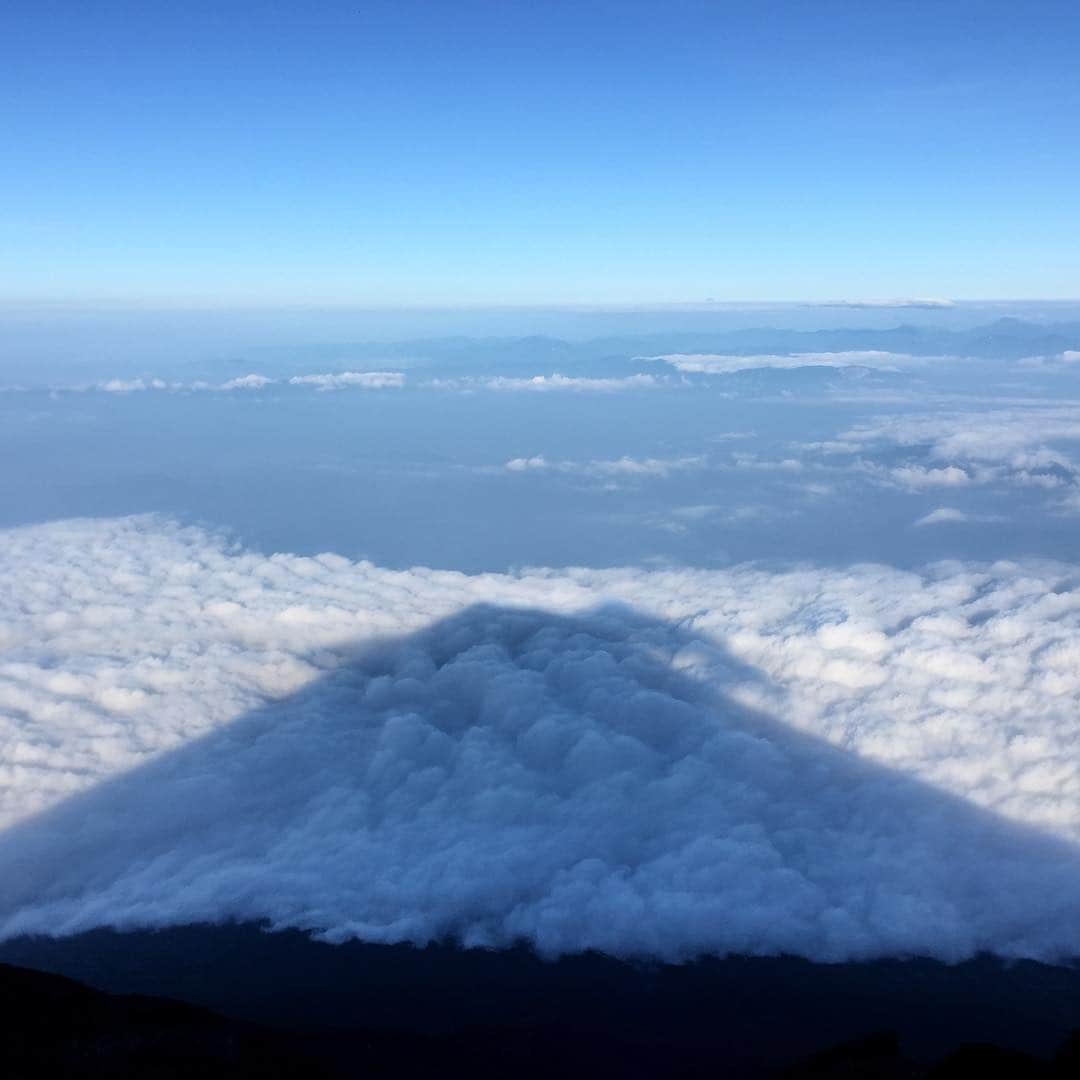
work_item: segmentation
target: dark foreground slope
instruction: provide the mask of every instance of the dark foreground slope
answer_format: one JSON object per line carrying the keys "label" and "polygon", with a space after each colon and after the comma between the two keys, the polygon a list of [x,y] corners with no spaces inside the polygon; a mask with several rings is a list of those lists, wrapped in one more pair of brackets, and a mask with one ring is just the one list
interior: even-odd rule
{"label": "dark foreground slope", "polygon": [[23,968],[0,964],[0,1076],[14,1080],[21,1077],[117,1077],[162,1078],[204,1076],[295,1078],[333,1075],[330,1069],[292,1044],[292,1039],[184,1003],[139,995],[109,995],[68,979]]}
{"label": "dark foreground slope", "polygon": [[[23,939],[0,944],[0,961],[37,969],[0,971],[0,1010],[7,1075],[249,1076],[546,1076],[556,1073],[597,1076],[756,1076],[792,1068],[795,1076],[1078,1075],[1061,1056],[1080,1020],[1080,969],[981,959],[954,966],[920,960],[822,966],[793,958],[711,959],[685,965],[633,965],[593,954],[546,962],[524,949],[500,952],[313,942],[297,932],[268,934],[253,926],[199,926],[131,934],[97,931],[64,940]],[[190,1005],[100,994],[40,972],[63,974],[115,995],[150,995],[181,999]],[[994,1049],[961,1051],[963,1044],[988,1044]]]}

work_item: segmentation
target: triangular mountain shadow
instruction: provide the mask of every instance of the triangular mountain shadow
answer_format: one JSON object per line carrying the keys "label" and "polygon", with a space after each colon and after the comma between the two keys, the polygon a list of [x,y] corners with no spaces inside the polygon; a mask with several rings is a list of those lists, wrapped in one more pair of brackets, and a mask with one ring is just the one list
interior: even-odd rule
{"label": "triangular mountain shadow", "polygon": [[1080,855],[1076,847],[846,752],[739,703],[732,689],[761,678],[694,630],[613,606],[570,618],[543,611],[477,605],[411,635],[355,647],[348,661],[299,692],[8,829],[0,838],[0,934],[68,934],[108,925],[124,929],[249,919],[375,942],[454,940],[470,945],[506,946],[525,941],[547,955],[591,949],[617,955],[680,959],[708,953],[795,954],[826,960],[922,954],[955,960],[982,951],[1061,957],[1080,943]]}

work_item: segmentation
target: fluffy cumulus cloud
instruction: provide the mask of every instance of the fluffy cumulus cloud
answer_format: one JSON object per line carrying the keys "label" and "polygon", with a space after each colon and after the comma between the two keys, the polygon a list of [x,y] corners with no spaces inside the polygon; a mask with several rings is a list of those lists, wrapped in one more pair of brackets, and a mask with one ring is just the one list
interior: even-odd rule
{"label": "fluffy cumulus cloud", "polygon": [[1080,467],[1071,455],[1072,444],[1080,443],[1080,405],[1047,403],[1027,406],[951,412],[931,412],[878,417],[850,428],[833,441],[811,444],[806,448],[829,456],[887,452],[898,448],[911,457],[901,465],[887,468],[873,462],[861,462],[857,468],[874,474],[881,480],[914,490],[993,483],[1051,489],[1068,498],[1080,481]]}
{"label": "fluffy cumulus cloud", "polygon": [[386,569],[333,556],[258,555],[202,531],[151,518],[59,522],[6,531],[0,538],[0,935],[255,917],[341,939],[420,942],[447,936],[486,946],[527,940],[546,953],[583,949],[674,958],[708,952],[789,953],[824,959],[919,953],[954,959],[985,949],[1016,956],[1062,957],[1080,952],[1080,570],[1055,563],[943,564],[914,574],[872,564],[845,569],[534,570],[508,575]]}
{"label": "fluffy cumulus cloud", "polygon": [[638,358],[643,360],[662,361],[682,373],[721,375],[756,369],[772,369],[789,370],[808,367],[830,367],[834,368],[867,367],[882,370],[897,370],[902,367],[925,363],[927,359],[881,351],[863,350],[857,351],[753,355],[673,354]]}

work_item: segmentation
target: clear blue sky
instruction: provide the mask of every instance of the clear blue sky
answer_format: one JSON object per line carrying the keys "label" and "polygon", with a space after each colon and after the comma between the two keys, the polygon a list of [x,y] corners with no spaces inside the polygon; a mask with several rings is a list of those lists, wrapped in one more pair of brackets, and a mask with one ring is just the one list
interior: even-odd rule
{"label": "clear blue sky", "polygon": [[487,304],[919,296],[1076,297],[1080,291],[1080,3],[1061,2],[591,2],[587,0],[367,0],[277,3],[236,0],[7,0],[0,22],[0,293],[5,299],[150,304]]}

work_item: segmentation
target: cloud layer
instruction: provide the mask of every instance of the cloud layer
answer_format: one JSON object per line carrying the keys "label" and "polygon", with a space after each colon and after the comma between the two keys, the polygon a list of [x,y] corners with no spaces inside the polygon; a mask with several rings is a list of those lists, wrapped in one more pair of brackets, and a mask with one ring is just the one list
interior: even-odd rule
{"label": "cloud layer", "polygon": [[401,372],[374,371],[346,372],[298,375],[282,380],[253,372],[218,383],[212,383],[201,380],[191,382],[169,381],[159,378],[108,379],[91,387],[64,387],[59,389],[83,392],[88,388],[108,393],[125,394],[148,391],[189,392],[218,391],[255,391],[283,384],[326,390],[338,390],[348,388],[374,389],[399,388],[405,384],[405,377]]}
{"label": "cloud layer", "polygon": [[986,948],[1008,955],[1055,957],[1080,952],[1080,772],[1074,747],[1080,731],[1080,574],[1067,564],[943,565],[912,574],[872,565],[843,570],[535,570],[512,575],[386,570],[334,556],[257,555],[204,532],[152,518],[71,521],[7,531],[2,537],[0,711],[1,744],[0,935],[257,917],[339,938],[419,942],[450,935],[472,944],[504,945],[523,938],[548,953],[587,948],[674,958],[709,952],[792,953],[823,959],[918,953],[956,959]]}
{"label": "cloud layer", "polygon": [[927,363],[926,359],[876,350],[750,355],[672,354],[639,358],[645,360],[662,361],[682,373],[720,375],[759,369],[790,370],[809,367],[829,367],[833,368],[866,367],[881,370],[895,371],[903,367]]}
{"label": "cloud layer", "polygon": [[288,380],[290,385],[311,386],[323,391],[337,390],[353,387],[368,389],[401,388],[405,382],[405,376],[399,372],[390,372],[370,371],[362,372],[344,371],[346,372],[295,376]]}
{"label": "cloud layer", "polygon": [[[355,388],[368,390],[397,389],[406,385],[406,375],[398,371],[343,371],[325,373],[303,374],[280,379],[253,372],[217,384],[201,380],[192,382],[170,381],[156,377],[112,378],[90,386],[56,387],[55,391],[84,392],[94,390],[115,394],[127,394],[149,391],[186,392],[263,390],[268,387],[301,387],[327,391]],[[569,376],[557,372],[528,376],[465,376],[453,378],[434,378],[419,380],[415,385],[429,390],[550,392],[554,391],[607,392],[656,388],[666,385],[663,379],[644,373],[609,377]]]}
{"label": "cloud layer", "polygon": [[608,377],[570,376],[557,373],[531,376],[468,376],[452,379],[434,379],[425,384],[436,389],[467,390],[481,389],[502,392],[527,392],[538,393],[567,391],[584,392],[610,392],[658,388],[665,385],[664,381],[650,374],[638,374]]}
{"label": "cloud layer", "polygon": [[551,460],[539,454],[530,457],[510,459],[503,468],[509,473],[552,473],[609,480],[620,479],[664,478],[674,473],[702,468],[707,460],[702,456],[687,456],[676,458],[637,458],[626,456],[615,459],[595,459],[582,461],[568,460]]}
{"label": "cloud layer", "polygon": [[855,309],[891,309],[896,308],[935,309],[950,309],[956,306],[953,300],[942,298],[901,298],[897,299],[871,299],[859,300],[849,299],[823,302],[814,306],[821,307],[833,307]]}

